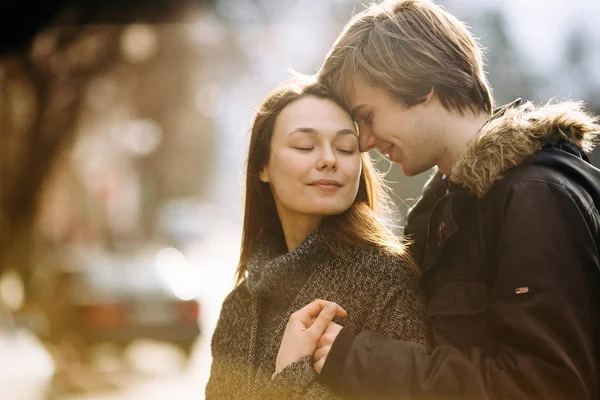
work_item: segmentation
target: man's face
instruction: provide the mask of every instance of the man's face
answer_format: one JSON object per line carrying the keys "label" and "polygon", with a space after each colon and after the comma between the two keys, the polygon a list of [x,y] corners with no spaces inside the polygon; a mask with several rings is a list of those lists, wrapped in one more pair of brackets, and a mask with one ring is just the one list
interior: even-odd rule
{"label": "man's face", "polygon": [[393,162],[400,165],[405,175],[412,176],[426,171],[436,165],[438,160],[445,148],[439,129],[435,128],[437,120],[434,112],[435,108],[430,106],[431,102],[422,103],[408,108],[394,99],[387,91],[368,84],[360,78],[356,78],[352,82],[346,95],[352,110],[353,119],[358,123],[359,131],[360,151],[368,151],[376,148]]}

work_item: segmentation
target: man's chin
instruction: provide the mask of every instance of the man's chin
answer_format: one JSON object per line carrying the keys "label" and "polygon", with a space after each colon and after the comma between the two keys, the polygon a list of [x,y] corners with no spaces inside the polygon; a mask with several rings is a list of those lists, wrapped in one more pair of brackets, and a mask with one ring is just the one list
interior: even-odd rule
{"label": "man's chin", "polygon": [[387,159],[391,162],[398,165],[402,168],[402,160],[396,157],[393,157],[391,154],[390,157]]}
{"label": "man's chin", "polygon": [[427,168],[421,167],[415,168],[410,166],[399,164],[403,174],[407,177],[413,177],[421,174],[428,171],[431,168]]}
{"label": "man's chin", "polygon": [[408,177],[412,177],[418,175],[418,174],[413,172],[409,170],[408,171],[404,169],[402,169],[402,172],[404,176]]}

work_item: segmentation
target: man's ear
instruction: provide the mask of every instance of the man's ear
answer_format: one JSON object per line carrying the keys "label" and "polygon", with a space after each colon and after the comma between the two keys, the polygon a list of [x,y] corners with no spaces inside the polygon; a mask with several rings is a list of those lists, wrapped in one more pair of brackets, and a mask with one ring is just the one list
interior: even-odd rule
{"label": "man's ear", "polygon": [[432,99],[434,97],[435,91],[434,87],[432,87],[428,93],[420,98],[419,100],[419,104],[427,105]]}
{"label": "man's ear", "polygon": [[260,171],[259,176],[259,180],[266,183],[270,182],[270,178],[266,168],[264,168]]}
{"label": "man's ear", "polygon": [[423,103],[427,104],[428,103],[431,101],[435,94],[435,91],[434,87],[432,87],[429,92],[423,98]]}

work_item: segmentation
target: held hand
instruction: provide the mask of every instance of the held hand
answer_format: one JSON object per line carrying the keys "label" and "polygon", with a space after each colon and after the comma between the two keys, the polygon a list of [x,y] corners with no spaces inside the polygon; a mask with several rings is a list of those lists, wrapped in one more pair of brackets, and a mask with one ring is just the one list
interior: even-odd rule
{"label": "held hand", "polygon": [[341,331],[343,327],[333,322],[331,322],[321,337],[317,345],[317,348],[313,355],[313,367],[316,372],[320,374],[323,367],[331,349],[332,345],[340,331]]}
{"label": "held hand", "polygon": [[280,371],[289,365],[303,357],[312,355],[321,336],[335,316],[344,317],[347,315],[346,311],[335,303],[323,300],[315,300],[290,316],[280,347],[276,362],[276,371]]}

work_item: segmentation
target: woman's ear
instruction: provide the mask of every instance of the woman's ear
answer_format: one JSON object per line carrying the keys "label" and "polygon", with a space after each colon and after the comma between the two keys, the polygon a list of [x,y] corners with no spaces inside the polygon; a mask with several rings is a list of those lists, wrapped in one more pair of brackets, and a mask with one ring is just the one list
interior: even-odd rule
{"label": "woman's ear", "polygon": [[260,171],[259,176],[259,180],[266,183],[270,182],[270,178],[267,170],[265,169],[267,168],[264,168]]}

